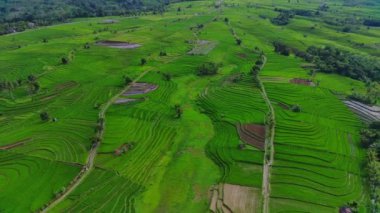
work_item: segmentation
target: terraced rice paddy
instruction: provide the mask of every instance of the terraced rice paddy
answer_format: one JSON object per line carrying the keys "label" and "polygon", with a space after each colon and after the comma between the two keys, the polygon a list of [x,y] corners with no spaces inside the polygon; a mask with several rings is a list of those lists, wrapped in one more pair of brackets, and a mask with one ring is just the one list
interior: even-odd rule
{"label": "terraced rice paddy", "polygon": [[272,186],[271,201],[272,210],[278,207],[284,208],[294,211],[301,209],[307,211],[312,205],[316,212],[325,212],[334,211],[337,205],[345,200],[360,200],[365,199],[365,188],[361,187],[363,175],[360,165],[364,155],[358,144],[359,139],[360,121],[347,109],[343,103],[328,90],[321,88],[315,88],[304,85],[296,85],[270,82],[264,84],[273,103],[281,103],[287,105],[299,104],[302,110],[300,114],[275,104],[275,109],[277,113],[275,143],[275,157],[272,171],[271,188]]}
{"label": "terraced rice paddy", "polygon": [[[268,179],[269,193],[269,212],[338,212],[339,208],[353,201],[357,202],[360,212],[368,212],[369,199],[363,166],[365,154],[359,145],[362,122],[340,99],[352,91],[362,92],[366,90],[363,82],[332,74],[310,73],[303,60],[292,55],[284,56],[273,52],[272,42],[280,40],[301,49],[311,45],[324,45],[329,44],[365,54],[378,55],[378,50],[371,48],[359,48],[347,40],[373,44],[380,33],[378,28],[364,29],[345,35],[318,19],[295,16],[287,26],[274,26],[269,19],[278,15],[273,7],[314,9],[321,5],[319,1],[298,2],[228,1],[199,1],[170,4],[162,15],[150,13],[133,17],[111,17],[78,19],[68,24],[52,26],[0,37],[0,81],[14,82],[14,89],[0,90],[0,212],[35,212],[45,210],[54,212],[262,212],[265,206],[263,186]],[[275,111],[274,160],[267,175],[263,165],[268,156],[268,142],[270,111],[269,102]],[[198,76],[197,68],[205,62],[213,62],[218,65],[217,75]],[[267,60],[259,74],[259,81],[252,76],[251,69],[263,52]],[[351,8],[340,6],[342,2],[337,0],[332,9],[343,8],[339,16],[345,16]],[[31,91],[30,74],[40,86],[37,92]],[[81,171],[87,174],[72,188],[75,178]],[[41,121],[41,112],[48,112],[49,121]],[[137,81],[126,86],[125,76]],[[300,106],[300,112],[293,112],[292,106]],[[62,57],[69,59],[67,64],[62,64]],[[309,30],[317,23],[317,30]],[[378,16],[366,7],[370,14]]]}

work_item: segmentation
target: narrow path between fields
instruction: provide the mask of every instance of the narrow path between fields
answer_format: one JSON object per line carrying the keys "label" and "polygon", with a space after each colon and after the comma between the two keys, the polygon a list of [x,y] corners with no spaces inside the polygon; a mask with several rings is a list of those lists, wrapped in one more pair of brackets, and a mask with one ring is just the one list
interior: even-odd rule
{"label": "narrow path between fields", "polygon": [[[263,200],[262,213],[269,213],[270,192],[270,185],[271,167],[273,163],[274,159],[274,146],[275,124],[275,112],[270,100],[267,94],[264,86],[258,74],[256,77],[258,85],[269,111],[266,118],[266,128],[265,145],[264,152],[263,169],[262,192]],[[232,23],[228,23],[229,26],[231,26],[231,31],[232,35],[235,39],[239,38],[231,24]],[[263,63],[260,68],[261,72],[267,61],[267,57],[263,54]],[[243,44],[240,46],[245,49],[250,49]]]}
{"label": "narrow path between fields", "polygon": [[[269,109],[269,112],[266,119],[266,124],[267,132],[265,140],[265,151],[264,155],[263,174],[262,186],[263,202],[263,213],[269,213],[270,191],[270,185],[271,167],[273,163],[274,155],[274,146],[275,124],[275,113],[272,105],[269,99],[264,86],[260,79],[259,74],[257,77],[258,83],[262,93],[263,98],[265,101]],[[264,60],[260,70],[264,67],[267,61],[266,55],[264,56]]]}
{"label": "narrow path between fields", "polygon": [[70,183],[67,187],[65,191],[60,194],[48,203],[47,203],[45,208],[40,212],[47,212],[66,198],[71,192],[75,190],[86,177],[90,174],[94,167],[94,161],[97,154],[98,147],[99,147],[104,135],[105,127],[105,115],[108,109],[115,100],[124,93],[134,84],[151,70],[147,70],[142,73],[127,86],[121,91],[110,99],[105,104],[101,109],[99,113],[98,119],[103,121],[104,127],[99,131],[97,136],[99,137],[100,141],[94,144],[90,150],[89,154],[87,158],[87,162],[79,173]]}

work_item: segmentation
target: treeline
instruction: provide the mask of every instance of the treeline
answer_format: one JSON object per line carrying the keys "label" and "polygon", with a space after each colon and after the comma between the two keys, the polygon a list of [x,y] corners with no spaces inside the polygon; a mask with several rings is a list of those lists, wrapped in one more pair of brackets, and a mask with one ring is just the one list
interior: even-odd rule
{"label": "treeline", "polygon": [[309,62],[312,62],[315,66],[315,70],[320,72],[329,73],[336,73],[342,75],[347,76],[354,79],[365,81],[380,81],[380,65],[379,61],[371,57],[366,56],[346,51],[340,50],[336,48],[331,46],[319,47],[312,46],[308,47],[306,51],[302,51],[295,48],[290,47],[280,42],[274,42],[275,51],[283,55],[288,55],[293,52],[295,55],[304,59]]}
{"label": "treeline", "polygon": [[165,9],[165,5],[169,4],[169,0],[156,0],[152,1],[146,0],[48,0],[8,0],[4,1],[0,1],[0,34],[4,34],[22,31],[29,28],[40,26],[50,25],[56,23],[64,22],[71,18],[86,17],[93,17],[117,15],[122,15],[126,16],[135,15],[139,15],[148,11],[153,11],[157,13],[162,13]]}
{"label": "treeline", "polygon": [[380,212],[380,164],[379,160],[380,152],[380,121],[371,123],[366,129],[361,130],[361,143],[364,148],[367,148],[367,164],[366,168],[368,173],[368,180],[370,188],[370,193],[371,205],[370,212]]}

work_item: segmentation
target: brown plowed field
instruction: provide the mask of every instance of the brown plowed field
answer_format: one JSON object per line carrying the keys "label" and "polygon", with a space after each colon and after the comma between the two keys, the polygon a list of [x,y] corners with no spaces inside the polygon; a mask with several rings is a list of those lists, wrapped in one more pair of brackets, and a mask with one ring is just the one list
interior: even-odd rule
{"label": "brown plowed field", "polygon": [[153,84],[143,83],[135,83],[122,95],[127,96],[134,95],[145,94],[155,90],[159,87],[158,86]]}
{"label": "brown plowed field", "polygon": [[311,80],[298,78],[293,78],[295,79],[292,79],[291,78],[290,83],[296,84],[309,86],[313,86],[314,84]]}
{"label": "brown plowed field", "polygon": [[246,143],[251,145],[261,150],[264,150],[265,142],[265,126],[261,125],[251,124],[238,124],[237,127],[240,139]]}

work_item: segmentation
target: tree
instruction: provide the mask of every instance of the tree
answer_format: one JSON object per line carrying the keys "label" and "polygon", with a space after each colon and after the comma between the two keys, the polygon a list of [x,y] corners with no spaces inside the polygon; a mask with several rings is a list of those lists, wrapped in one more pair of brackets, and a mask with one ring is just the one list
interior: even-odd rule
{"label": "tree", "polygon": [[32,74],[27,77],[27,78],[29,82],[35,82],[37,79],[37,77]]}
{"label": "tree", "polygon": [[166,51],[162,51],[164,50],[160,51],[159,56],[167,56],[167,55]]}
{"label": "tree", "polygon": [[234,39],[236,40],[236,44],[240,46],[242,42],[243,41],[239,38]]}
{"label": "tree", "polygon": [[40,90],[40,86],[38,82],[34,82],[32,83],[31,84],[31,93],[35,93],[34,94],[38,92]]}
{"label": "tree", "polygon": [[42,112],[41,114],[40,112],[40,117],[42,121],[48,121],[50,118],[49,114],[46,112]]}
{"label": "tree", "polygon": [[292,105],[291,107],[291,111],[296,112],[300,112],[301,110],[300,106],[297,104],[296,105]]}
{"label": "tree", "polygon": [[225,16],[224,21],[225,23],[229,23],[229,19],[226,17]]}
{"label": "tree", "polygon": [[90,46],[88,42],[84,45],[84,49],[90,49]]}
{"label": "tree", "polygon": [[255,62],[255,66],[256,65],[260,66],[263,65],[263,60],[261,58],[259,59]]}
{"label": "tree", "polygon": [[62,64],[68,64],[69,61],[67,57],[62,57],[61,60]]}
{"label": "tree", "polygon": [[141,65],[145,65],[147,62],[148,61],[144,58],[142,58],[141,61]]}
{"label": "tree", "polygon": [[255,77],[257,77],[261,68],[259,67],[261,66],[255,65],[254,65],[251,70],[252,75]]}
{"label": "tree", "polygon": [[125,85],[128,85],[133,81],[130,77],[126,76],[125,75],[124,80]]}
{"label": "tree", "polygon": [[163,73],[162,76],[163,74],[163,79],[166,81],[170,81],[171,79],[171,75],[167,73]]}
{"label": "tree", "polygon": [[200,66],[198,68],[198,74],[199,76],[210,75],[215,75],[217,73],[218,69],[218,65],[212,62],[206,62],[204,63]]}
{"label": "tree", "polygon": [[183,113],[183,111],[180,105],[178,104],[177,103],[174,107],[176,115],[176,118],[181,118],[181,117]]}

